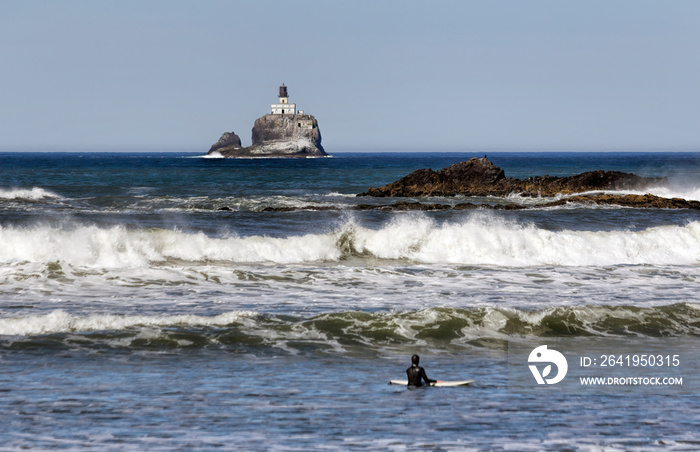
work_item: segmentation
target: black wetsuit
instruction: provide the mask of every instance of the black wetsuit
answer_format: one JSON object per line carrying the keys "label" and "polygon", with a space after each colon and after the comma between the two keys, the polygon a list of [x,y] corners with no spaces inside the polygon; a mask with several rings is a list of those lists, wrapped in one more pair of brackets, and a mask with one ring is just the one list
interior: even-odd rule
{"label": "black wetsuit", "polygon": [[423,379],[428,385],[437,381],[429,379],[426,374],[424,368],[417,365],[413,365],[407,369],[408,386],[422,386]]}

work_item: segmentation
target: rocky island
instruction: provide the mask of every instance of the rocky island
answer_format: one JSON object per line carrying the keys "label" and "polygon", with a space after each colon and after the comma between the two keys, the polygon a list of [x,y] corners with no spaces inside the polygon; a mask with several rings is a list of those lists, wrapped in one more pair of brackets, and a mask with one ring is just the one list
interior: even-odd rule
{"label": "rocky island", "polygon": [[610,190],[642,190],[649,187],[667,185],[667,179],[642,177],[632,174],[615,171],[591,171],[568,177],[536,176],[525,179],[506,178],[503,170],[484,157],[471,159],[437,171],[429,169],[419,169],[399,180],[378,188],[371,188],[357,196],[393,197],[453,196],[457,195],[472,196],[493,196],[502,197],[514,194],[532,197],[547,197],[559,194],[569,195],[591,191]]}
{"label": "rocky island", "polygon": [[258,118],[255,122],[252,131],[252,145],[248,147],[243,147],[239,136],[232,132],[225,132],[217,142],[210,149],[207,155],[219,155],[227,157],[319,157],[328,155],[321,145],[321,135],[317,120],[312,116],[296,110],[296,104],[289,103],[287,88],[283,83],[279,91],[279,103],[271,105],[271,113]]}
{"label": "rocky island", "polygon": [[[262,212],[282,212],[318,210],[339,210],[426,211],[483,209],[504,210],[515,210],[556,207],[568,204],[589,205],[614,205],[633,208],[660,209],[685,209],[700,210],[700,201],[661,197],[649,194],[608,193],[617,190],[642,190],[653,187],[666,186],[668,181],[665,177],[655,178],[641,177],[633,174],[613,171],[592,171],[569,177],[537,176],[522,180],[505,177],[505,172],[484,157],[471,159],[440,170],[420,169],[397,181],[378,188],[373,188],[356,196],[395,197],[411,198],[432,196],[447,197],[458,195],[471,196],[492,196],[502,198],[512,194],[530,197],[552,197],[556,195],[568,195],[554,200],[543,199],[540,203],[478,203],[464,202],[447,204],[443,203],[420,202],[413,200],[398,200],[390,204],[357,204],[353,206],[326,206],[312,205],[289,207],[265,207]],[[219,210],[231,210],[228,206]]]}

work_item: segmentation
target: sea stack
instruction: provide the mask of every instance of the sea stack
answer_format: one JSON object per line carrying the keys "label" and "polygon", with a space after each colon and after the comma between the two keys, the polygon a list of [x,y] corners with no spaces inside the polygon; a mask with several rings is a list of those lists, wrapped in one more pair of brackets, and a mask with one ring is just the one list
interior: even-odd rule
{"label": "sea stack", "polygon": [[208,155],[217,154],[226,157],[319,157],[327,155],[321,144],[321,135],[318,123],[314,116],[306,114],[302,110],[297,111],[295,103],[289,103],[288,88],[283,83],[279,89],[278,103],[271,104],[271,113],[257,119],[252,130],[252,146],[242,148],[240,139],[234,132],[225,132],[217,143],[210,148]]}

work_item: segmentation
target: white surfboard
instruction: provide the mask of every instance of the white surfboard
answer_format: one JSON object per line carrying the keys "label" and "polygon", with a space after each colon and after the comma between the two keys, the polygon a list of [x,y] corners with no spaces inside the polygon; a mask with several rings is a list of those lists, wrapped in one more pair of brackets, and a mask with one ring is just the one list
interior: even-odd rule
{"label": "white surfboard", "polygon": [[[454,381],[443,381],[439,380],[435,383],[431,383],[430,386],[441,387],[462,386],[466,386],[474,382],[474,380]],[[408,386],[408,380],[390,380],[390,384],[395,385],[399,385]]]}

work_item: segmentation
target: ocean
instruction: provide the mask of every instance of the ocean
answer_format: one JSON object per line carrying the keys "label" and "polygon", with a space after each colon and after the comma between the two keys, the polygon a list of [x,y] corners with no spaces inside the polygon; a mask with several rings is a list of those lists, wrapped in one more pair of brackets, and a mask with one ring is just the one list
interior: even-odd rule
{"label": "ocean", "polygon": [[[389,204],[403,199],[355,197],[357,193],[392,182],[419,168],[439,169],[483,153],[342,153],[318,159],[214,159],[191,153],[0,153],[0,450],[356,450],[623,451],[700,449],[700,406],[698,402],[695,345],[700,345],[700,211],[574,205],[513,211],[488,209],[411,212],[353,209],[359,204]],[[680,357],[685,387],[617,387],[552,392],[531,379],[532,390],[513,386],[512,368],[529,365],[512,351],[533,344],[559,347],[598,341],[601,356],[639,359],[635,347],[649,343],[663,362],[660,370],[673,370],[673,357]],[[487,157],[510,177],[565,176],[598,169],[668,177],[670,185],[648,190],[659,196],[700,200],[700,153],[535,153],[488,152]],[[386,383],[403,378],[412,354],[419,354],[430,379],[475,381],[470,386],[454,388],[407,388]],[[408,201],[494,204],[548,202],[514,195],[507,198],[433,198]],[[567,356],[570,374],[585,360]]]}

